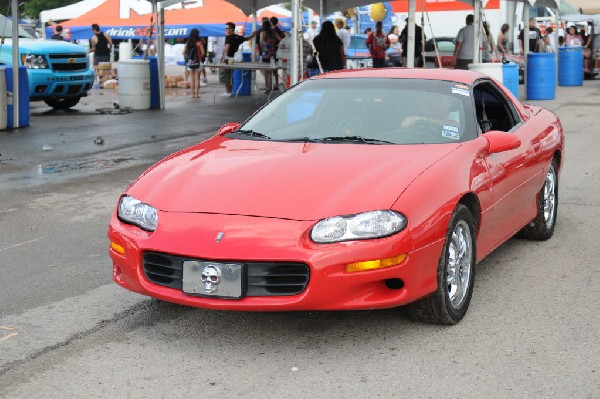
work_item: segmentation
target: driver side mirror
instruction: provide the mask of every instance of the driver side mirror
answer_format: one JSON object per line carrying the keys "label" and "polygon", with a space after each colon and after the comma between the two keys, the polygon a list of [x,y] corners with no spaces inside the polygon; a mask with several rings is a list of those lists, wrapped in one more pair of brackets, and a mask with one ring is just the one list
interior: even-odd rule
{"label": "driver side mirror", "polygon": [[218,136],[222,136],[224,135],[235,131],[239,129],[240,123],[232,122],[228,123],[227,123],[220,127],[217,133]]}
{"label": "driver side mirror", "polygon": [[514,134],[500,131],[496,131],[492,130],[487,132],[483,134],[487,141],[489,146],[488,153],[498,153],[518,148],[521,144],[521,140]]}

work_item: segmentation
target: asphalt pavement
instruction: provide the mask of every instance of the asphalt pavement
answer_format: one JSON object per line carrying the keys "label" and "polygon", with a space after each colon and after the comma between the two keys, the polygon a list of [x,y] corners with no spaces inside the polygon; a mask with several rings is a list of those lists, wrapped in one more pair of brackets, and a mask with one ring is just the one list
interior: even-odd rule
{"label": "asphalt pavement", "polygon": [[217,88],[215,75],[208,75],[210,83],[197,101],[180,91],[168,93],[166,109],[118,113],[101,113],[96,109],[111,109],[118,96],[114,90],[96,90],[71,112],[55,112],[40,104],[32,104],[30,127],[0,133],[0,398],[142,398],[227,397],[276,398],[334,397],[593,398],[600,396],[600,333],[597,304],[600,300],[600,252],[597,214],[600,204],[599,121],[600,81],[585,81],[583,87],[558,87],[555,100],[533,102],[555,111],[562,120],[566,136],[565,166],[560,177],[558,219],[554,237],[545,243],[511,239],[478,265],[475,289],[469,312],[457,326],[445,327],[412,322],[401,309],[354,313],[348,312],[249,313],[212,311],[167,304],[123,290],[111,281],[111,264],[107,252],[106,226],[119,195],[143,170],[164,156],[209,137],[225,122],[242,121],[267,101],[263,94],[235,99],[211,95]]}

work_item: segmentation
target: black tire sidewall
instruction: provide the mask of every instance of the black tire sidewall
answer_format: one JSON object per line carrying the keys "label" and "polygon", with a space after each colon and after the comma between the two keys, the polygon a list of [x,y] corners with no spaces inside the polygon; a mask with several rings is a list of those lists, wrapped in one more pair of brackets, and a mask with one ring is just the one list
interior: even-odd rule
{"label": "black tire sidewall", "polygon": [[45,103],[49,106],[56,109],[63,110],[68,109],[74,106],[80,101],[80,97],[68,97],[70,98],[66,98],[58,99],[60,98],[55,98],[44,100]]}

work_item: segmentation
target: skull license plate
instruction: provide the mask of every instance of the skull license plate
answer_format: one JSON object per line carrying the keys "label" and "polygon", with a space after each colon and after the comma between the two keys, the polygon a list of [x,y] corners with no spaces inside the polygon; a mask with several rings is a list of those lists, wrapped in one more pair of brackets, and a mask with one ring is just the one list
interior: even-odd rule
{"label": "skull license plate", "polygon": [[182,291],[187,294],[198,295],[222,298],[238,299],[242,297],[243,266],[241,264],[191,261],[183,261],[183,268]]}

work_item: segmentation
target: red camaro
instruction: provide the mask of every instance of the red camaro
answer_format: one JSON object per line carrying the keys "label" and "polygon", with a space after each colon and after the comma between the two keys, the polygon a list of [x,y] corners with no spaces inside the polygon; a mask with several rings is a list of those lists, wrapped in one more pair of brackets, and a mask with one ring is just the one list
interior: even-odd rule
{"label": "red camaro", "polygon": [[446,324],[458,323],[467,311],[474,285],[475,264],[515,234],[542,241],[552,237],[557,215],[558,174],[563,164],[564,131],[556,115],[537,106],[523,105],[496,81],[474,71],[411,69],[370,69],[334,72],[304,81],[262,108],[244,123],[224,125],[214,137],[170,156],[150,168],[122,195],[110,223],[108,234],[115,281],[127,289],[170,302],[212,309],[263,311],[370,309],[409,305],[410,313],[420,320]]}

